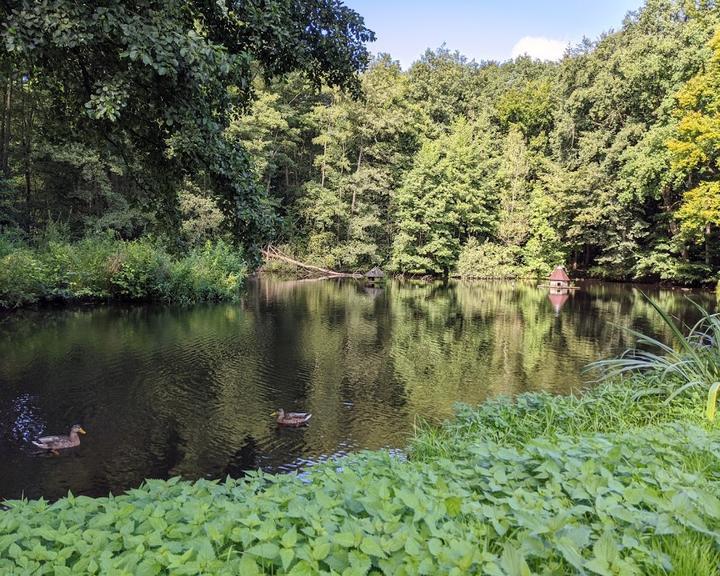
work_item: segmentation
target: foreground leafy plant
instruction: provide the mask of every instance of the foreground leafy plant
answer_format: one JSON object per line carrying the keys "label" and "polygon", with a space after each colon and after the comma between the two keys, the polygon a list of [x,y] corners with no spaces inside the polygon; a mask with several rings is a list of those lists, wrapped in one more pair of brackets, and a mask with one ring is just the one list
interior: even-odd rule
{"label": "foreground leafy plant", "polygon": [[658,385],[652,392],[668,392],[668,401],[692,388],[699,388],[707,392],[707,403],[706,414],[709,419],[714,419],[716,398],[720,379],[720,314],[709,312],[697,303],[693,302],[700,314],[700,319],[684,333],[681,328],[670,315],[651,299],[646,297],[674,338],[669,345],[640,331],[624,328],[636,338],[636,347],[627,350],[618,357],[594,362],[587,368],[601,370],[601,380],[612,380],[631,372],[641,373],[653,379]]}

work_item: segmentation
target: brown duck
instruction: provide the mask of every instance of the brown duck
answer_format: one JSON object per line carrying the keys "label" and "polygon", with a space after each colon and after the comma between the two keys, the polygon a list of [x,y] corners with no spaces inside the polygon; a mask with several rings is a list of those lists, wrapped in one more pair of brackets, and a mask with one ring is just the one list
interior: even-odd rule
{"label": "brown duck", "polygon": [[81,426],[76,424],[70,430],[69,435],[62,435],[41,437],[31,442],[39,448],[57,453],[58,450],[70,448],[78,446],[80,442],[79,434],[87,434]]}
{"label": "brown duck", "polygon": [[308,413],[291,412],[287,413],[283,409],[279,409],[271,415],[275,416],[277,424],[281,426],[292,427],[298,427],[306,424],[312,416],[312,414]]}

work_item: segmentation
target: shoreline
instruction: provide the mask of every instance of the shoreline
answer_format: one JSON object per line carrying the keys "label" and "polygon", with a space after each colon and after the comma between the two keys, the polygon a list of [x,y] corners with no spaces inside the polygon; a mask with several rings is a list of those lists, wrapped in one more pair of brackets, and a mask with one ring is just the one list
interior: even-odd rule
{"label": "shoreline", "polygon": [[[0,306],[0,317],[12,315],[17,312],[32,310],[39,311],[61,310],[75,308],[91,308],[109,306],[175,306],[185,308],[199,305],[233,303],[244,293],[245,288],[241,285],[238,294],[225,298],[203,299],[194,301],[178,300],[167,300],[153,297],[132,299],[121,297],[95,297],[91,296],[75,297],[52,296],[30,303],[14,307]],[[615,281],[589,278],[575,280],[579,284],[567,290],[582,291],[584,284],[593,285],[621,285],[625,284],[634,288],[654,288],[676,292],[697,293],[712,293],[716,291],[710,284],[691,286],[659,282],[655,283],[626,281]],[[292,277],[274,272],[264,272],[260,271],[243,278],[243,284],[252,279],[264,276],[292,281],[296,281],[353,280],[364,282],[362,278],[335,277],[307,278]],[[508,283],[513,282],[523,283],[541,281],[534,278],[462,278],[450,276],[452,281],[470,284],[486,282]],[[406,281],[428,283],[441,282],[442,278],[423,279],[422,277],[406,277],[390,276],[388,280],[401,282]],[[538,285],[537,288],[550,289],[546,286]],[[373,284],[376,288],[383,285]]]}

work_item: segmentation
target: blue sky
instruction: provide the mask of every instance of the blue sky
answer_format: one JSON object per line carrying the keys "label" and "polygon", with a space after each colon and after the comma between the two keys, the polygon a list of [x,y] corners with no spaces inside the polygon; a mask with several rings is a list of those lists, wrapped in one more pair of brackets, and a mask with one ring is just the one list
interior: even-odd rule
{"label": "blue sky", "polygon": [[345,0],[345,4],[362,14],[368,27],[376,32],[377,41],[369,46],[372,52],[388,52],[406,68],[428,48],[436,48],[445,43],[451,50],[458,50],[470,59],[481,60],[505,60],[525,51],[536,57],[554,59],[568,42],[574,43],[586,36],[594,38],[604,31],[619,28],[626,13],[642,6],[642,0],[555,0],[551,1],[515,0],[498,1],[494,0]]}

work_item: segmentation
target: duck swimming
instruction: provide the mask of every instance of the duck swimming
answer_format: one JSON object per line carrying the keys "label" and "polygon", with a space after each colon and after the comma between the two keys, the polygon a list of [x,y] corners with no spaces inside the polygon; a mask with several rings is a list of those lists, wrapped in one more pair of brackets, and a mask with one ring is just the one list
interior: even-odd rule
{"label": "duck swimming", "polygon": [[271,414],[271,415],[276,417],[277,424],[281,426],[294,427],[302,426],[308,422],[313,414],[307,413],[291,412],[287,413],[281,408]]}
{"label": "duck swimming", "polygon": [[78,446],[80,442],[79,434],[86,434],[85,430],[80,425],[76,424],[71,427],[69,435],[62,435],[41,437],[31,442],[39,448],[57,453],[57,450],[70,448]]}

